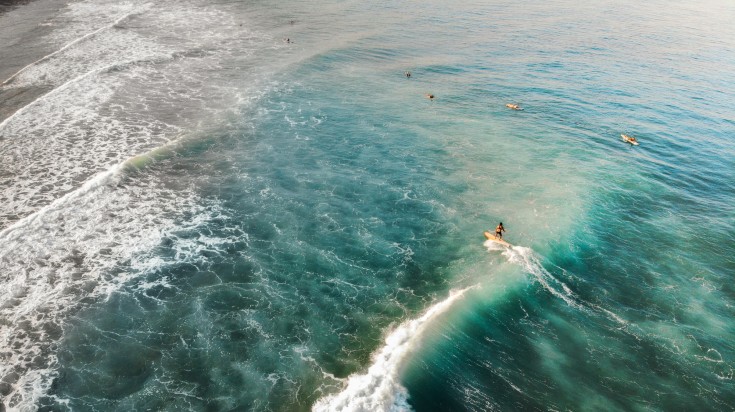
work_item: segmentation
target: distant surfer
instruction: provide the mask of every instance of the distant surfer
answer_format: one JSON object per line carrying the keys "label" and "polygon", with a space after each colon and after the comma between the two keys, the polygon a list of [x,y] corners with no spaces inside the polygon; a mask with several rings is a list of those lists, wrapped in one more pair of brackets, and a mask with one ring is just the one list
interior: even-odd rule
{"label": "distant surfer", "polygon": [[426,94],[426,96],[428,99],[433,101],[433,100],[435,97],[435,95],[431,94]]}
{"label": "distant surfer", "polygon": [[624,134],[621,134],[621,136],[625,142],[627,142],[633,145],[637,145],[639,144],[636,138],[635,137]]}
{"label": "distant surfer", "polygon": [[406,77],[409,78],[411,77],[411,73],[410,71],[406,71],[405,74]]}
{"label": "distant surfer", "polygon": [[517,104],[509,103],[505,105],[507,107],[514,110],[524,110]]}
{"label": "distant surfer", "polygon": [[502,222],[501,221],[495,229],[495,239],[499,239],[502,240],[502,232],[506,231],[505,230]]}

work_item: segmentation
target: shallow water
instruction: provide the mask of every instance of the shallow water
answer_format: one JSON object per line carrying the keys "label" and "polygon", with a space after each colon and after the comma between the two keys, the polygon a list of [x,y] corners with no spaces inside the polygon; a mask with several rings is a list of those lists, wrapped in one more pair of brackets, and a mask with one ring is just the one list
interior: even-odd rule
{"label": "shallow water", "polygon": [[[0,14],[0,39],[25,39],[34,46],[23,54],[10,42],[3,49],[0,125],[0,354],[0,397],[9,410],[693,410],[721,410],[733,408],[733,304],[735,165],[735,103],[726,90],[734,82],[735,8],[725,2],[576,5],[562,0],[543,4],[493,3],[318,3],[157,3],[85,1],[69,4],[30,25],[29,8],[54,4],[41,0]],[[511,249],[483,243],[482,232],[503,220]],[[625,145],[620,133],[637,135],[641,146]],[[524,111],[507,110],[507,102],[519,102]]]}

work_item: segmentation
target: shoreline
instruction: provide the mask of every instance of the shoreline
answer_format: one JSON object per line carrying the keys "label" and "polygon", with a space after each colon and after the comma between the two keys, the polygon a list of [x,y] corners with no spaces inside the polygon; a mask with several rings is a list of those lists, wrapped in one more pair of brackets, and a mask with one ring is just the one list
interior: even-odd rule
{"label": "shoreline", "polygon": [[0,1],[0,14],[11,10],[16,7],[20,5],[29,3],[34,0],[4,0]]}
{"label": "shoreline", "polygon": [[[0,53],[3,57],[0,61],[0,84],[23,68],[53,51],[53,46],[42,41],[51,33],[51,28],[41,24],[57,14],[67,2],[60,0],[0,0]],[[47,87],[8,87],[0,86],[0,122],[12,116],[15,112],[49,91]]]}

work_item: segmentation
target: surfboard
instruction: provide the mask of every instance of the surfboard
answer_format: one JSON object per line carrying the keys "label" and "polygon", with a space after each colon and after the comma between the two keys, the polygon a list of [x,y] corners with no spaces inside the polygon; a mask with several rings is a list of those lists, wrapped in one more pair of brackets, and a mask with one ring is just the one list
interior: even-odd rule
{"label": "surfboard", "polygon": [[491,233],[487,231],[483,233],[487,240],[506,246],[514,246],[504,240],[495,238],[494,234]]}
{"label": "surfboard", "polygon": [[622,140],[633,145],[638,145],[640,144],[636,141],[634,140],[630,140],[633,139],[629,136],[624,134],[621,134],[621,138],[624,139]]}

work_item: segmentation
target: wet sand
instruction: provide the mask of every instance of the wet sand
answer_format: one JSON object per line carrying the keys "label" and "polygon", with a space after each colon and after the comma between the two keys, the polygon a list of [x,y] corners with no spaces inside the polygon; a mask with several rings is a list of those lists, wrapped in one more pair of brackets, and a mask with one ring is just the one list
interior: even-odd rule
{"label": "wet sand", "polygon": [[[66,2],[59,0],[0,0],[0,57],[0,85],[27,65],[54,51],[56,46],[40,41],[52,30],[51,26],[42,24],[59,12],[64,6]],[[50,90],[46,88],[32,87],[12,87],[12,84],[0,86],[0,123],[16,111]]]}

